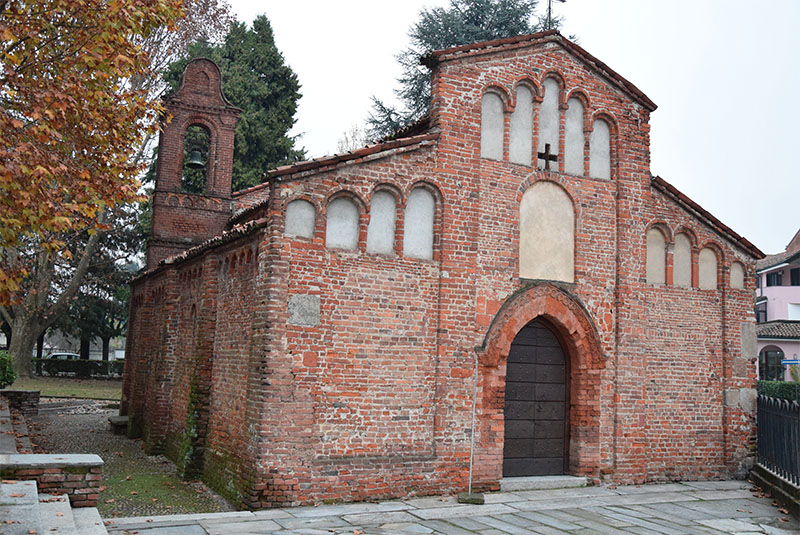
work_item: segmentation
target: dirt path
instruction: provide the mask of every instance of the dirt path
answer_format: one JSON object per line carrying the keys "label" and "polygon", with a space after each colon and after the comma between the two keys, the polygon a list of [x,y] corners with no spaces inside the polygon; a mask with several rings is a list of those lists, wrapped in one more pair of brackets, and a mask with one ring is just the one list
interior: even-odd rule
{"label": "dirt path", "polygon": [[118,413],[115,404],[103,401],[42,398],[39,416],[32,419],[32,440],[37,453],[95,453],[104,460],[104,487],[98,508],[103,517],[175,514],[230,511],[235,509],[200,482],[185,482],[177,475],[174,465],[163,456],[148,456],[143,452],[141,440],[133,440],[111,433],[107,418]]}

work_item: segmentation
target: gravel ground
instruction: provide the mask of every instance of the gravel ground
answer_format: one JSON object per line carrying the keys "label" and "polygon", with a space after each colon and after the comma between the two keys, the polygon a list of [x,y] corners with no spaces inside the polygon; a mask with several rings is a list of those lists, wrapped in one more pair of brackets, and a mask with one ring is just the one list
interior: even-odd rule
{"label": "gravel ground", "polygon": [[98,508],[103,517],[156,515],[232,511],[233,507],[198,481],[186,482],[178,476],[174,465],[163,456],[149,456],[145,454],[140,441],[111,433],[107,418],[118,413],[115,404],[105,401],[41,398],[39,416],[31,418],[31,437],[36,453],[95,453],[104,460],[104,487]]}

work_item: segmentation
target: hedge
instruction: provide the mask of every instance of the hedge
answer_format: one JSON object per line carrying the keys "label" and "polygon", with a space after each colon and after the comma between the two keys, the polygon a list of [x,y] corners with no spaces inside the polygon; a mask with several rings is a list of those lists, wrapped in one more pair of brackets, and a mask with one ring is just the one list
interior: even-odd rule
{"label": "hedge", "polygon": [[774,398],[785,399],[791,401],[800,401],[800,396],[798,396],[798,390],[800,390],[800,383],[794,382],[758,380],[757,387],[758,394]]}
{"label": "hedge", "polygon": [[98,377],[119,377],[123,374],[124,360],[105,361],[97,360],[87,360],[79,359],[71,360],[49,359],[33,359],[36,374],[40,376],[52,376],[67,375],[81,378]]}

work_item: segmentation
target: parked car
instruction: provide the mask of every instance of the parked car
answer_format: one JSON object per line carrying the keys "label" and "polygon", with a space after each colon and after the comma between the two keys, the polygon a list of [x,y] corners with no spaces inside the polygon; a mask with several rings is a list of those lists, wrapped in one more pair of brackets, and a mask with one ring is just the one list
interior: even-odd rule
{"label": "parked car", "polygon": [[68,360],[75,360],[80,359],[80,355],[73,353],[62,352],[52,353],[52,354],[48,355],[47,359]]}

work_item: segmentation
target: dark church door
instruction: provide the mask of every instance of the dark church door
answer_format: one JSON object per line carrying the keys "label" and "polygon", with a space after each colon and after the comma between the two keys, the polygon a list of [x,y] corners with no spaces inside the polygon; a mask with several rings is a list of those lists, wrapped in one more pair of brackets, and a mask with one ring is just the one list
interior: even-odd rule
{"label": "dark church door", "polygon": [[505,429],[503,471],[503,477],[550,475],[565,474],[566,463],[568,399],[566,386],[567,368],[563,349],[555,334],[544,321],[537,319],[527,324],[516,336],[511,346],[508,358],[505,394]]}

